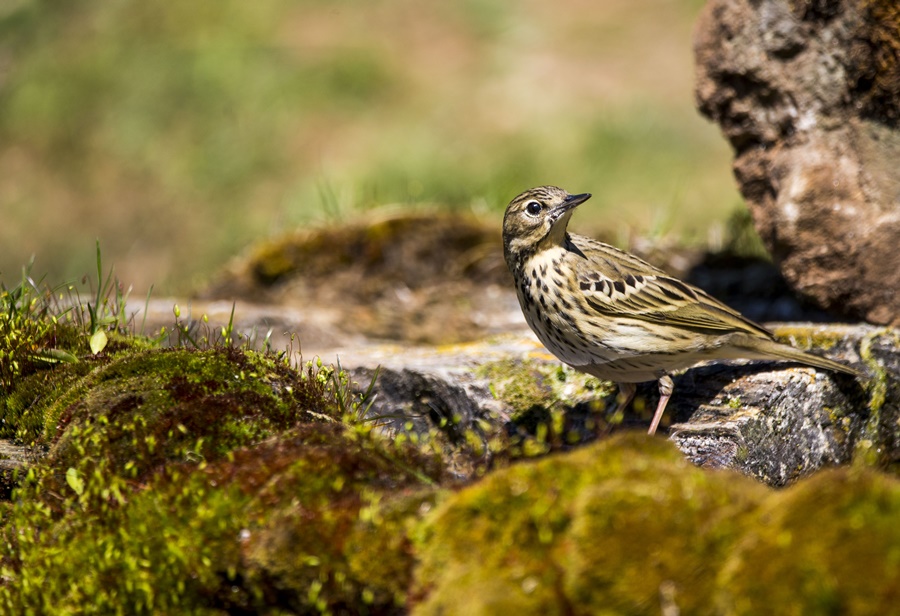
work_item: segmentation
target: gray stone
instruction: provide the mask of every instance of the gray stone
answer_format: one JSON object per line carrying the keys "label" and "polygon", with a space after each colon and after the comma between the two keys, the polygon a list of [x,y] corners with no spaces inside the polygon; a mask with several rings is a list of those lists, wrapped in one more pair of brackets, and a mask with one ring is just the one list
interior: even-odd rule
{"label": "gray stone", "polygon": [[[790,363],[723,361],[698,366],[675,376],[675,390],[663,422],[669,436],[692,462],[708,468],[735,468],[770,485],[783,485],[820,468],[859,460],[882,465],[900,457],[900,331],[866,325],[788,324],[772,327],[781,340],[859,367],[872,377],[870,382],[860,385],[852,377],[827,373]],[[538,452],[567,449],[608,434],[610,430],[637,429],[645,432],[658,395],[655,382],[640,386],[636,406],[621,417],[611,416],[614,388],[564,366],[548,353],[527,329],[519,312],[519,329],[474,343],[443,346],[417,346],[406,343],[388,344],[358,338],[346,339],[343,345],[304,347],[303,359],[319,356],[327,364],[340,364],[350,373],[359,393],[367,389],[378,371],[367,417],[387,433],[410,438],[430,438],[457,453],[455,471],[463,478],[492,465],[492,457],[511,455],[503,448],[529,439]],[[237,305],[234,324],[236,331],[256,332],[259,343],[268,327],[274,327],[273,341],[284,340],[286,331],[310,331],[309,312]],[[194,319],[208,313],[213,332],[230,318],[231,304],[195,301],[191,309]],[[172,300],[160,300],[147,323],[172,323]],[[537,424],[557,426],[542,445],[535,437]],[[187,309],[183,307],[181,321],[186,321]]]}
{"label": "gray stone", "polygon": [[[846,375],[837,375],[787,363],[757,362],[716,362],[694,368],[678,375],[669,411],[676,422],[669,429],[670,437],[692,462],[705,467],[737,469],[770,485],[784,485],[819,468],[847,463],[857,457],[880,464],[900,456],[900,358],[896,351],[900,335],[897,331],[864,326],[790,325],[775,331],[798,344],[831,345],[829,356],[858,365],[874,377],[865,387]],[[495,341],[442,350],[391,348],[341,354],[342,364],[350,367],[361,388],[372,380],[374,364],[382,366],[370,415],[384,419],[387,429],[422,434],[450,420],[450,441],[464,444],[466,431],[472,428],[486,444],[492,435],[515,431],[519,412],[482,368],[494,362],[511,361],[538,381],[550,380],[554,370],[562,384],[552,390],[537,388],[534,404],[549,406],[560,404],[578,438],[566,441],[566,445],[595,438],[595,434],[579,414],[590,414],[588,402],[599,397],[577,372],[558,370],[559,363],[543,353],[529,337],[505,337]],[[649,409],[655,405],[655,385],[641,388]],[[634,425],[635,415],[630,411],[625,422]],[[599,404],[600,418],[611,405]]]}

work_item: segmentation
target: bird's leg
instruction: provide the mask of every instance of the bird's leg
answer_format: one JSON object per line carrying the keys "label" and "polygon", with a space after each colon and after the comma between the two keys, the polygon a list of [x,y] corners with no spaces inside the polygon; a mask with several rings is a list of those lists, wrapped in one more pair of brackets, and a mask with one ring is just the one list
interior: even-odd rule
{"label": "bird's leg", "polygon": [[674,390],[674,383],[672,379],[669,375],[663,375],[659,380],[659,385],[660,399],[649,429],[647,434],[651,435],[655,434],[668,402]]}
{"label": "bird's leg", "polygon": [[619,392],[617,396],[617,405],[614,411],[614,415],[620,412],[624,412],[632,401],[637,391],[637,386],[633,383],[618,383]]}
{"label": "bird's leg", "polygon": [[[633,383],[617,383],[619,391],[616,396],[616,405],[612,412],[611,416],[614,417],[620,416],[620,413],[624,415],[624,412],[632,401],[637,391],[637,386]],[[602,424],[599,423],[594,426],[598,430],[597,437],[602,436]]]}

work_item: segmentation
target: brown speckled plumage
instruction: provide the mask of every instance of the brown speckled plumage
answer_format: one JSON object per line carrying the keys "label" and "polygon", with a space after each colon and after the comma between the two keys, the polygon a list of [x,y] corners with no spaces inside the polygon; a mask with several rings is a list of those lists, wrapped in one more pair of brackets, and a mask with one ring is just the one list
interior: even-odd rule
{"label": "brown speckled plumage", "polygon": [[772,333],[700,290],[669,275],[633,255],[593,239],[568,233],[566,227],[575,207],[589,198],[590,194],[572,195],[555,186],[542,186],[522,193],[510,202],[504,216],[503,237],[506,262],[515,279],[517,293],[526,320],[541,342],[560,360],[581,371],[618,383],[626,406],[634,395],[636,382],[659,380],[661,399],[649,431],[654,434],[674,386],[669,373],[708,359],[785,359],[820,368],[862,376],[852,368],[774,341]]}

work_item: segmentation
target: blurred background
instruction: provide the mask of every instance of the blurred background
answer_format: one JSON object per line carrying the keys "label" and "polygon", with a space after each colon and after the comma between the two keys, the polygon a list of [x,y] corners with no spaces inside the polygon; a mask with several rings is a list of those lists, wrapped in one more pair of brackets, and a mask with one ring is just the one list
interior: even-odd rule
{"label": "blurred background", "polygon": [[578,232],[604,230],[621,238],[662,236],[695,246],[712,242],[740,201],[730,170],[731,152],[715,126],[700,117],[693,105],[692,25],[703,4],[702,0],[567,0],[422,2],[418,0],[197,0],[190,2],[3,0],[0,9],[0,279],[10,287],[33,256],[35,273],[56,284],[95,272],[95,239],[99,239],[105,263],[138,292],[189,293],[207,281],[228,259],[258,241],[298,227],[338,224],[383,207],[474,211],[499,227],[505,204],[521,190],[546,182],[595,195],[574,220]]}

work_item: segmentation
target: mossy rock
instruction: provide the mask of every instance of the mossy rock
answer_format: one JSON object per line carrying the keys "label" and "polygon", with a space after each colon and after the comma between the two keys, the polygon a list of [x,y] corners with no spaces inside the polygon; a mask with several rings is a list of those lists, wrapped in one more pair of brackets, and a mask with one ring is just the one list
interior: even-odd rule
{"label": "mossy rock", "polygon": [[[447,478],[441,455],[423,453],[407,441],[379,436],[372,424],[344,421],[350,399],[337,400],[337,383],[327,367],[297,370],[266,354],[225,347],[202,350],[172,349],[124,353],[68,364],[29,376],[4,403],[12,431],[28,418],[27,430],[33,440],[50,448],[44,458],[19,474],[20,482],[11,502],[0,504],[0,613],[77,613],[87,605],[102,613],[307,613],[312,612],[401,613],[415,560],[407,530],[437,498],[436,486]],[[23,404],[30,395],[39,401]]]}
{"label": "mossy rock", "polygon": [[900,490],[900,482],[891,477],[853,468],[828,469],[784,491],[772,494],[760,509],[757,517],[730,555],[718,578],[717,611],[722,614],[758,614],[772,611],[775,605],[779,614],[895,614],[900,601]]}
{"label": "mossy rock", "polygon": [[528,457],[567,448],[594,439],[600,434],[608,433],[611,425],[622,422],[622,416],[613,417],[605,403],[616,389],[614,385],[577,371],[568,366],[531,359],[503,359],[482,364],[475,372],[476,376],[487,381],[493,397],[502,402],[508,410],[509,423],[504,428],[509,434],[509,442],[503,444],[504,454],[513,457]]}
{"label": "mossy rock", "polygon": [[60,397],[77,385],[78,380],[97,368],[98,362],[88,361],[79,362],[62,364],[49,370],[40,370],[20,379],[9,394],[0,398],[0,438],[13,439],[30,447],[44,442],[45,427],[47,423],[46,411]]}
{"label": "mossy rock", "polygon": [[494,257],[491,250],[499,241],[499,232],[469,215],[433,212],[384,215],[359,223],[337,228],[324,228],[311,233],[299,232],[259,245],[249,260],[249,267],[258,285],[271,285],[293,275],[313,278],[328,278],[351,269],[358,269],[362,290],[371,291],[376,283],[402,282],[413,288],[442,281],[448,276],[473,279],[486,282],[507,282],[506,272],[489,261]]}
{"label": "mossy rock", "polygon": [[201,295],[207,298],[245,298],[254,302],[308,307],[312,297],[319,308],[317,326],[325,323],[336,332],[365,335],[370,338],[434,344],[447,344],[481,339],[489,329],[484,318],[474,314],[477,309],[497,303],[496,288],[512,289],[511,277],[502,256],[500,229],[468,213],[388,211],[373,214],[347,225],[294,232],[259,244],[247,255],[232,262]]}
{"label": "mossy rock", "polygon": [[[253,444],[302,421],[310,421],[331,413],[325,394],[326,384],[261,354],[229,348],[204,350],[172,349],[135,352],[97,366],[84,363],[70,365],[31,378],[6,401],[10,409],[24,392],[40,400],[19,417],[29,423],[16,429],[25,439],[51,446],[49,464],[65,468],[86,457],[108,457],[121,466],[129,462],[144,470],[188,453],[203,459],[215,459],[237,447]],[[99,440],[84,438],[86,432],[103,435]]]}
{"label": "mossy rock", "polygon": [[730,473],[709,473],[690,466],[670,443],[627,432],[570,454],[553,456],[531,464],[521,464],[493,474],[447,501],[430,521],[421,539],[422,564],[417,574],[417,591],[425,597],[414,612],[420,614],[518,613],[523,614],[610,613],[659,613],[660,584],[671,582],[679,589],[678,602],[687,613],[695,613],[712,592],[712,580],[703,574],[725,559],[730,544],[741,531],[741,521],[752,512],[766,490],[752,480]]}
{"label": "mossy rock", "polygon": [[0,586],[0,605],[6,613],[76,613],[86,605],[101,613],[153,614],[158,613],[400,613],[415,563],[406,527],[435,500],[434,484],[443,477],[439,461],[371,434],[334,423],[304,424],[280,437],[234,453],[214,464],[173,464],[121,499],[115,507],[93,507],[102,487],[89,487],[78,496],[69,488],[60,494],[70,503],[65,516],[55,516],[36,500],[13,509],[4,526],[3,572],[6,583]]}
{"label": "mossy rock", "polygon": [[447,499],[420,529],[417,546],[421,556],[413,593],[415,614],[656,614],[676,609],[688,614],[748,614],[768,612],[806,614],[891,613],[900,587],[900,533],[896,529],[900,499],[900,482],[872,471],[825,471],[783,492],[772,491],[743,476],[723,471],[710,472],[688,465],[674,447],[660,439],[624,433],[578,451],[504,469]]}
{"label": "mossy rock", "polygon": [[104,331],[107,341],[101,353],[93,354],[90,348],[90,335],[73,321],[55,317],[51,318],[43,311],[38,314],[7,314],[0,318],[0,438],[12,439],[30,446],[39,444],[44,430],[46,409],[61,395],[71,388],[80,378],[117,357],[150,348],[150,341],[143,338],[123,335],[116,331]]}

